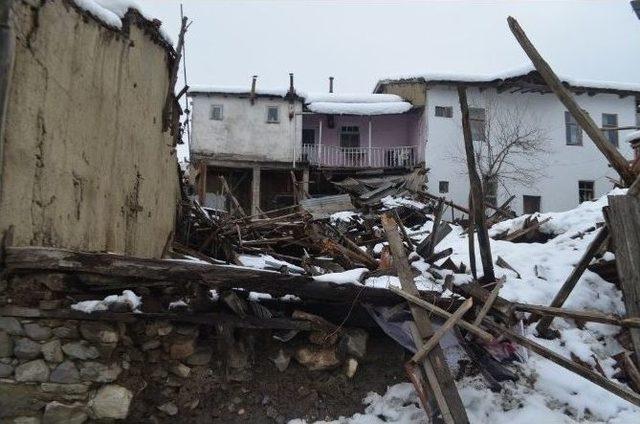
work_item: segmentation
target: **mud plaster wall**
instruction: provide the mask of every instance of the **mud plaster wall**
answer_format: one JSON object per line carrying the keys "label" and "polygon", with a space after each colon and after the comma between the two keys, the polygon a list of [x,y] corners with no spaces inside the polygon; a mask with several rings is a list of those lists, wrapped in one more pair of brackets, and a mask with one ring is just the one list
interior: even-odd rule
{"label": "mud plaster wall", "polygon": [[107,28],[90,18],[82,15],[65,1],[46,1],[40,7],[31,7],[20,1],[14,3],[16,42],[16,55],[7,116],[7,129],[5,134],[0,211],[0,232],[14,224],[14,245],[42,245],[88,250],[103,250],[140,256],[159,256],[173,227],[178,193],[177,167],[170,134],[162,131],[162,111],[169,82],[167,53],[138,27],[131,24],[128,36]]}

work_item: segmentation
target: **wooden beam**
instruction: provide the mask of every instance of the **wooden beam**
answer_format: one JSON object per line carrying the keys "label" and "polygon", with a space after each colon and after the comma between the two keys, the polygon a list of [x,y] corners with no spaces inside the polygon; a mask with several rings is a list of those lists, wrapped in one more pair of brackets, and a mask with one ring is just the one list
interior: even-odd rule
{"label": "wooden beam", "polygon": [[[437,346],[429,354],[422,364],[432,392],[445,423],[468,423],[468,418],[463,404],[441,349]],[[420,295],[413,279],[413,274],[405,253],[402,241],[393,217],[388,212],[381,216],[382,225],[385,231],[401,285],[403,291],[414,296]],[[426,311],[410,303],[410,307],[413,318],[420,335],[414,340],[417,346],[423,345],[425,339],[434,335],[430,318]]]}
{"label": "wooden beam", "polygon": [[[558,308],[562,306],[576,285],[582,275],[595,255],[607,241],[609,236],[609,232],[607,226],[603,226],[599,231],[584,253],[576,266],[566,280],[559,291],[551,302],[550,307]],[[541,335],[546,335],[554,316],[544,316],[536,326],[537,333]],[[537,315],[530,318],[531,322],[537,320]]]}
{"label": "wooden beam", "polygon": [[[615,248],[616,266],[620,280],[627,316],[631,318],[640,318],[640,198],[625,195],[623,196],[608,196],[609,205],[606,216]],[[630,330],[635,356],[636,365],[640,366],[640,329],[635,328]]]}
{"label": "wooden beam", "polygon": [[519,24],[515,18],[509,16],[507,20],[511,31],[520,45],[527,55],[540,75],[575,119],[580,126],[603,154],[625,183],[629,185],[635,180],[635,176],[631,171],[628,162],[616,148],[609,141],[603,134],[588,113],[581,108],[573,98],[570,92],[563,84],[547,62],[542,57]]}
{"label": "wooden beam", "polygon": [[478,326],[486,316],[489,311],[493,305],[498,296],[500,290],[506,281],[506,277],[501,277],[496,283],[490,294],[489,298],[485,302],[481,309],[477,315],[473,323],[474,325]]}
{"label": "wooden beam", "polygon": [[458,94],[462,115],[462,124],[467,166],[467,169],[469,177],[471,194],[474,207],[474,220],[476,226],[483,270],[483,277],[485,281],[496,281],[491,253],[490,240],[485,221],[484,208],[475,206],[484,205],[484,199],[481,181],[479,176],[477,170],[469,117],[469,112],[466,93],[466,88],[463,86],[458,86]]}
{"label": "wooden beam", "polygon": [[489,318],[485,318],[482,324],[488,328],[521,345],[564,368],[577,374],[589,381],[637,406],[640,406],[640,395],[625,387],[599,374],[548,349],[532,340],[509,329],[501,326],[495,323]]}
{"label": "wooden beam", "polygon": [[[396,287],[390,285],[389,289],[410,302],[427,310],[428,311],[445,319],[451,319],[452,314],[429,302],[419,297],[411,295]],[[494,337],[489,333],[479,327],[472,324],[464,320],[461,320],[456,323],[459,327],[463,328],[471,333],[487,342],[493,341]]]}
{"label": "wooden beam", "polygon": [[452,315],[433,335],[411,358],[411,362],[418,363],[423,360],[428,353],[437,345],[443,336],[461,320],[463,316],[473,305],[473,299],[469,297]]}
{"label": "wooden beam", "polygon": [[640,318],[621,318],[615,315],[607,314],[597,311],[582,311],[572,310],[556,307],[518,303],[513,303],[512,307],[514,311],[527,312],[540,316],[550,316],[567,318],[585,322],[595,322],[624,327],[636,328],[640,328]]}

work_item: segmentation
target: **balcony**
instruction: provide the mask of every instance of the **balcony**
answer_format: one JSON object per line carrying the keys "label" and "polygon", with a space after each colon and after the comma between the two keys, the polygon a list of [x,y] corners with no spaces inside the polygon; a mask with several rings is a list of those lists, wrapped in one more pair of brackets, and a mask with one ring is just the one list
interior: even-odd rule
{"label": "balcony", "polygon": [[417,165],[419,161],[418,158],[417,146],[377,147],[342,147],[330,145],[302,144],[302,160],[313,166],[340,168],[411,168]]}

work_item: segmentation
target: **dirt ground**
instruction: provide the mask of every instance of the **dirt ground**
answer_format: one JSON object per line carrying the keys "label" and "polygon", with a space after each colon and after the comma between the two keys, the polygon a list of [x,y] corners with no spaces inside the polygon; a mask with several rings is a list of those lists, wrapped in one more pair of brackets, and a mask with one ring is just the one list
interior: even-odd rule
{"label": "dirt ground", "polygon": [[[309,371],[292,359],[288,368],[280,373],[270,359],[283,344],[263,338],[257,342],[253,354],[253,365],[242,373],[228,374],[224,362],[214,355],[209,367],[194,367],[188,378],[182,380],[183,385],[173,387],[171,375],[154,379],[154,373],[158,373],[153,364],[146,363],[141,367],[130,367],[127,385],[131,388],[139,391],[134,400],[129,422],[230,423],[284,423],[294,418],[302,418],[311,421],[349,416],[364,410],[362,400],[371,390],[383,394],[388,386],[407,380],[401,366],[407,359],[403,349],[385,335],[375,334],[369,340],[366,358],[360,360],[356,375],[351,379],[347,378],[341,368],[329,371]],[[171,400],[179,407],[179,413],[171,417],[160,411],[156,407]],[[285,344],[289,347],[296,345],[295,341]],[[142,382],[143,378],[148,382],[147,386]]]}

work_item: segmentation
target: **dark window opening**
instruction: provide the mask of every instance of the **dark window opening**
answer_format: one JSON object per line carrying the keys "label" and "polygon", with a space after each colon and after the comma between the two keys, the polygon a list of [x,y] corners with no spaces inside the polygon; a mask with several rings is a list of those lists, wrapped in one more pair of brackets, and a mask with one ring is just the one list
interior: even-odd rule
{"label": "dark window opening", "polygon": [[484,192],[485,202],[493,206],[497,206],[497,199],[498,183],[496,178],[491,177],[487,178],[483,178],[483,186]]}
{"label": "dark window opening", "polygon": [[340,134],[340,147],[345,148],[355,148],[360,146],[360,135],[358,126],[342,126]]}
{"label": "dark window opening", "polygon": [[485,126],[486,119],[485,108],[469,108],[469,118],[471,130],[472,138],[473,141],[486,141],[486,124]]}
{"label": "dark window opening", "polygon": [[566,145],[582,145],[582,131],[574,117],[567,111],[565,111],[565,117],[566,139]]}
{"label": "dark window opening", "polygon": [[223,106],[221,105],[212,105],[210,111],[210,119],[213,120],[222,120],[223,118]]}
{"label": "dark window opening", "polygon": [[303,144],[307,144],[314,145],[315,143],[315,130],[313,129],[303,129],[302,134],[302,142]]}
{"label": "dark window opening", "polygon": [[595,197],[594,185],[594,181],[578,181],[579,189],[579,203],[586,201],[592,201]]}
{"label": "dark window opening", "polygon": [[453,107],[449,106],[435,106],[435,116],[438,117],[452,118],[453,116]]}
{"label": "dark window opening", "polygon": [[[602,113],[602,123],[603,133],[606,138],[611,142],[611,144],[617,147],[619,144],[617,127],[618,127],[618,114]],[[610,130],[606,128],[615,128]]]}
{"label": "dark window opening", "polygon": [[539,196],[523,195],[523,214],[532,214],[536,212],[540,212],[541,208],[541,197]]}
{"label": "dark window opening", "polygon": [[447,181],[439,181],[439,193],[448,193],[449,191],[449,182]]}
{"label": "dark window opening", "polygon": [[276,106],[268,106],[267,109],[267,123],[279,123],[279,108]]}

